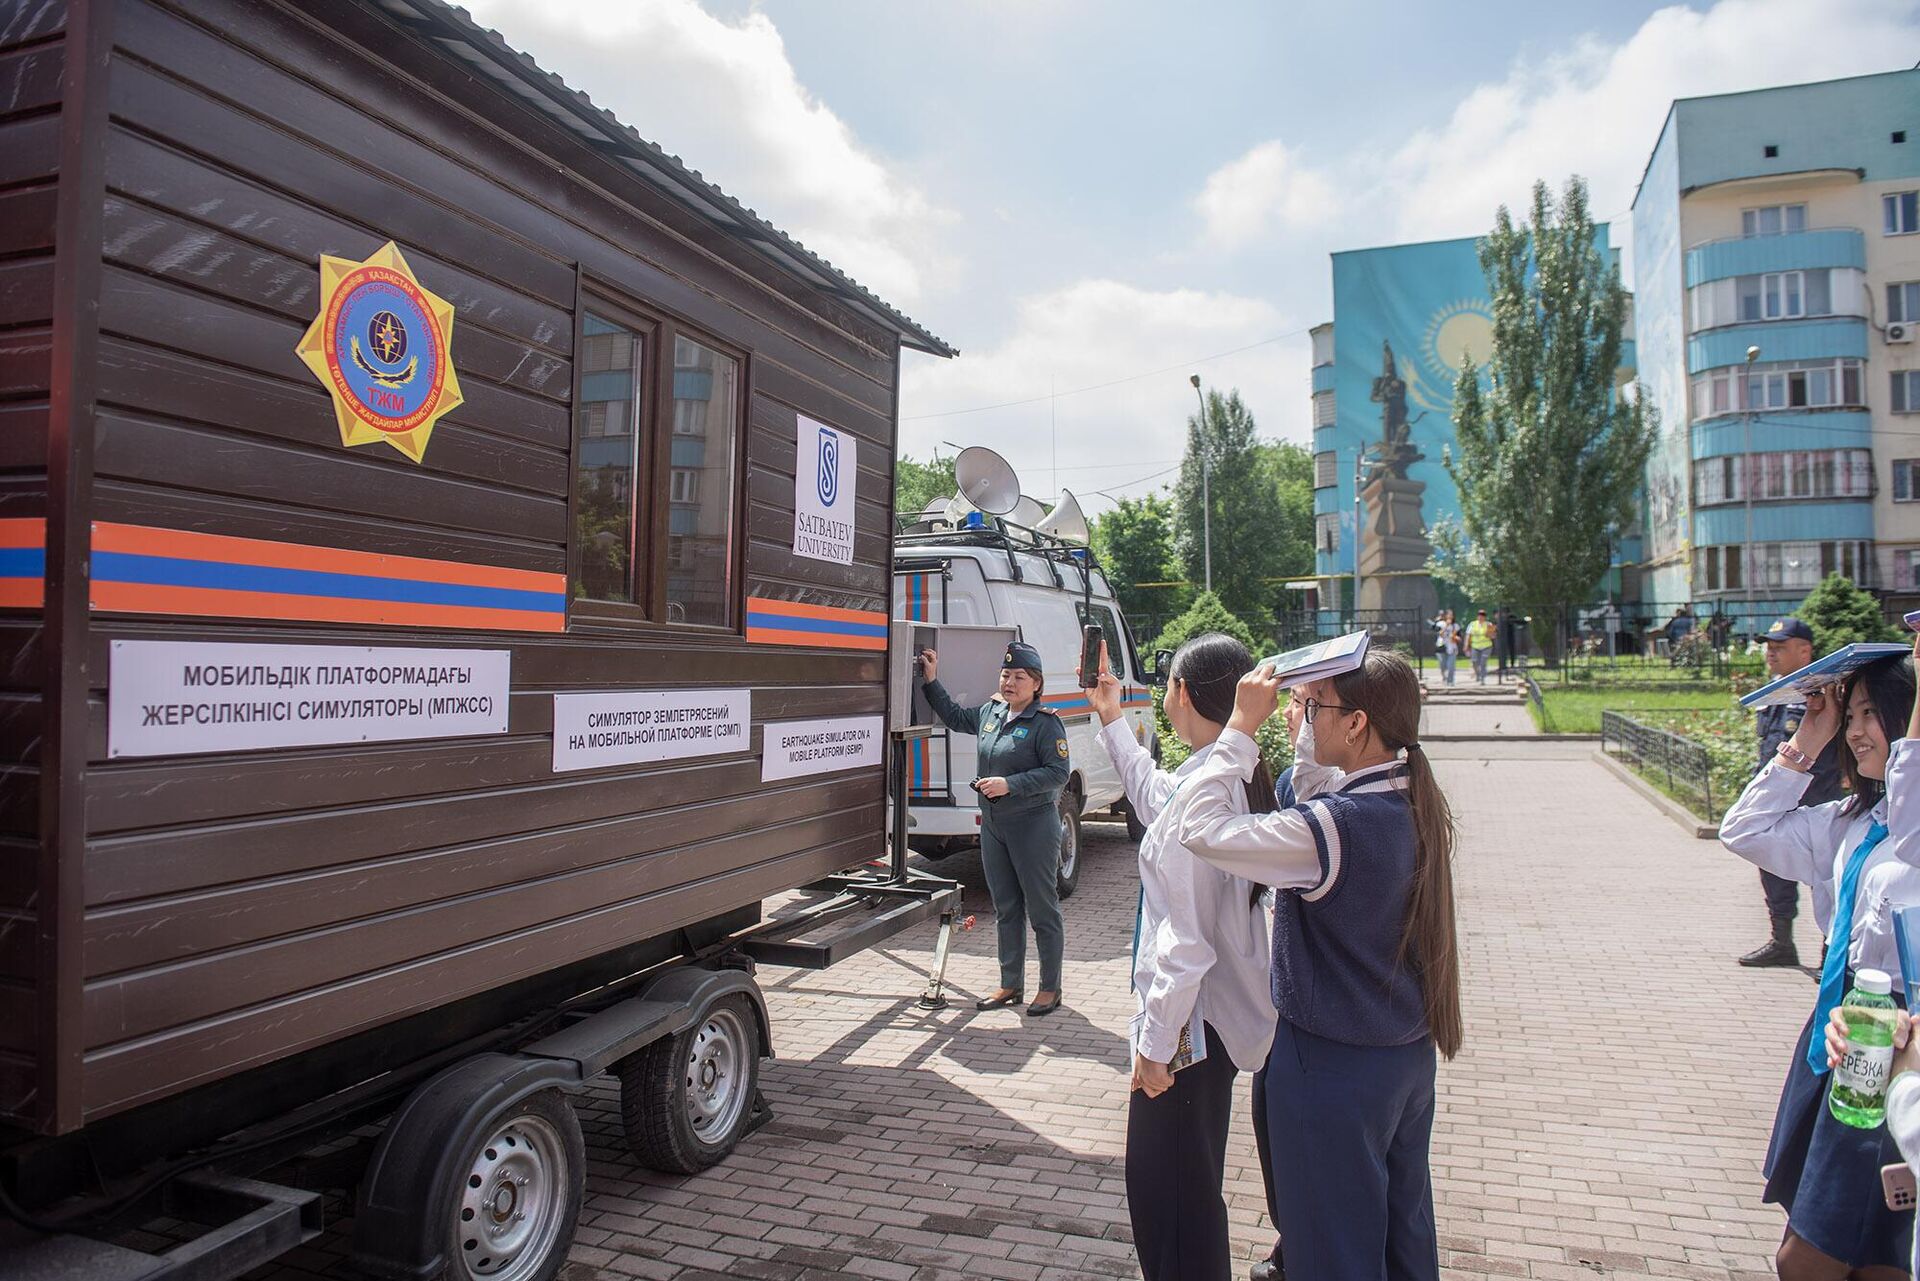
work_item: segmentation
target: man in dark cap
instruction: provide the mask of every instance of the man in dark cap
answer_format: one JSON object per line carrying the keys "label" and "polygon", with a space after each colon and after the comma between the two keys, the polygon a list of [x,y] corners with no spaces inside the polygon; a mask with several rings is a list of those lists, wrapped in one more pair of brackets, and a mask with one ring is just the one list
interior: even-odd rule
{"label": "man in dark cap", "polygon": [[[1761,870],[1760,874],[1772,929],[1770,941],[1739,959],[1741,965],[1751,967],[1798,966],[1799,958],[1792,934],[1798,903],[1798,883]],[[1801,670],[1814,660],[1813,632],[1805,621],[1790,616],[1776,619],[1763,635],[1767,671],[1775,679]],[[1774,760],[1780,745],[1794,735],[1806,711],[1803,703],[1791,703],[1760,709],[1755,716],[1759,748],[1757,771]],[[1802,797],[1801,806],[1819,805],[1842,796],[1837,735],[1815,761],[1811,781]]]}
{"label": "man in dark cap", "polygon": [[1006,650],[996,698],[977,708],[960,708],[937,680],[937,653],[923,650],[924,693],[930,707],[952,731],[977,735],[977,777],[972,785],[981,797],[981,860],[995,908],[1001,980],[1000,990],[976,1003],[983,1011],[1017,1004],[1023,1000],[1026,920],[1031,919],[1040,961],[1039,990],[1026,1012],[1034,1017],[1051,1014],[1060,1007],[1064,930],[1058,895],[1058,876],[1063,837],[1059,798],[1070,776],[1069,745],[1064,722],[1040,704],[1044,678],[1041,656],[1031,645],[1016,641]]}

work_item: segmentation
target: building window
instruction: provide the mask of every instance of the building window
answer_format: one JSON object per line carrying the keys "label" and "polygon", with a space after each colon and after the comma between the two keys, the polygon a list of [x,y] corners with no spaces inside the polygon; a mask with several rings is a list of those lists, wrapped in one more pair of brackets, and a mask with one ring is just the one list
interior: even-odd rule
{"label": "building window", "polygon": [[576,404],[574,559],[570,594],[575,598],[626,604],[637,602],[636,564],[645,562],[636,544],[645,506],[638,474],[644,398],[637,394],[637,375],[641,368],[645,343],[639,332],[590,312],[583,319],[583,341],[578,357],[580,389]]}
{"label": "building window", "polygon": [[1899,502],[1920,501],[1920,459],[1894,459],[1891,465],[1891,488],[1893,500]]}
{"label": "building window", "polygon": [[1338,513],[1324,513],[1316,516],[1316,551],[1324,553],[1334,553],[1339,551],[1339,536],[1340,518]]}
{"label": "building window", "polygon": [[1884,234],[1889,235],[1911,234],[1920,230],[1920,190],[1886,194],[1883,198],[1883,216]]}
{"label": "building window", "polygon": [[1851,268],[1822,268],[1785,272],[1754,274],[1711,281],[1688,290],[1694,331],[1733,324],[1837,314],[1834,299],[1841,299],[1848,314],[1858,314],[1857,305],[1847,300],[1855,299],[1863,273]]}
{"label": "building window", "polygon": [[1325,451],[1314,455],[1315,488],[1327,488],[1337,485],[1337,454],[1333,451]]}
{"label": "building window", "polygon": [[1742,237],[1750,237],[1802,232],[1806,227],[1806,206],[1802,204],[1790,204],[1747,209],[1742,212]]}
{"label": "building window", "polygon": [[1694,462],[1694,501],[1699,507],[1746,500],[1743,478],[1750,467],[1759,480],[1753,499],[1863,498],[1872,496],[1872,468],[1870,451],[1863,449],[1841,449],[1753,454],[1749,456],[1722,456]]}
{"label": "building window", "polygon": [[1904,413],[1920,413],[1920,370],[1892,371],[1890,378],[1890,406],[1893,412]]}
{"label": "building window", "polygon": [[1835,360],[1758,363],[1748,369],[1744,366],[1723,366],[1695,375],[1693,382],[1693,411],[1696,418],[1754,410],[1849,407],[1863,407],[1861,361],[1848,358]]}
{"label": "building window", "polygon": [[1313,394],[1313,426],[1318,427],[1332,426],[1335,421],[1335,394],[1331,389]]}
{"label": "building window", "polygon": [[739,364],[734,358],[686,337],[677,335],[674,342],[672,467],[674,507],[669,514],[669,536],[683,540],[677,563],[670,563],[665,585],[668,621],[721,626],[730,624],[735,552],[735,482],[740,413]]}
{"label": "building window", "polygon": [[1909,592],[1920,590],[1920,583],[1916,583],[1915,570],[1916,564],[1920,562],[1920,553],[1910,547],[1893,550],[1891,561],[1892,579],[1890,586],[1893,591]]}
{"label": "building window", "polygon": [[1920,282],[1895,282],[1886,286],[1888,318],[1889,322],[1907,322],[1920,321]]}
{"label": "building window", "polygon": [[1696,553],[1697,581],[1703,584],[1719,583],[1705,590],[1743,591],[1749,578],[1756,590],[1798,592],[1809,590],[1829,574],[1838,573],[1864,587],[1872,586],[1871,544],[1857,539],[1753,544],[1743,550],[1739,545],[1700,548]]}

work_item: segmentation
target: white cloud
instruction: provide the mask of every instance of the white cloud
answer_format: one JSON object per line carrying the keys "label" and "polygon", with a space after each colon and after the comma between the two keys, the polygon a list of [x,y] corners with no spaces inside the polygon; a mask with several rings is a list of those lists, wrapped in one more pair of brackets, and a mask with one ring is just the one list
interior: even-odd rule
{"label": "white cloud", "polygon": [[1721,0],[1707,8],[1676,5],[1654,12],[1624,43],[1584,37],[1545,57],[1516,61],[1503,78],[1470,88],[1445,120],[1413,131],[1369,154],[1316,170],[1276,141],[1262,144],[1212,173],[1196,200],[1210,244],[1246,245],[1265,229],[1296,222],[1307,208],[1341,230],[1341,247],[1483,234],[1500,204],[1524,211],[1537,178],[1557,191],[1571,173],[1587,178],[1596,218],[1624,216],[1673,99],[1892,70],[1908,65],[1919,39],[1920,0]]}
{"label": "white cloud", "polygon": [[[949,362],[911,358],[904,372],[901,401],[901,450],[923,460],[944,442],[987,445],[1010,459],[1031,495],[1050,499],[1062,486],[1075,492],[1091,512],[1112,505],[1094,492],[1136,481],[1175,466],[1183,450],[1186,418],[1197,408],[1188,374],[1198,372],[1209,387],[1239,388],[1266,436],[1305,440],[1310,407],[1305,379],[1306,339],[1268,341],[1299,327],[1267,300],[1186,289],[1155,291],[1111,279],[1089,279],[1020,299],[1013,322],[1002,341]],[[1117,490],[1137,497],[1175,478],[1169,476]],[[1252,346],[1248,351],[1188,366],[1175,361]],[[1028,400],[1008,407],[951,416],[921,416]],[[1111,382],[1095,390],[1048,397]]]}
{"label": "white cloud", "polygon": [[889,301],[909,306],[955,271],[939,233],[953,217],[859,140],[841,119],[799,80],[777,27],[762,13],[749,13],[733,24],[705,12],[694,0],[637,0],[616,4],[558,4],[543,0],[467,0],[474,16],[626,123]]}
{"label": "white cloud", "polygon": [[1277,139],[1259,144],[1211,174],[1193,204],[1203,219],[1207,241],[1216,248],[1231,249],[1254,243],[1267,233],[1325,226],[1334,213],[1337,192],[1327,176],[1303,164],[1297,153]]}

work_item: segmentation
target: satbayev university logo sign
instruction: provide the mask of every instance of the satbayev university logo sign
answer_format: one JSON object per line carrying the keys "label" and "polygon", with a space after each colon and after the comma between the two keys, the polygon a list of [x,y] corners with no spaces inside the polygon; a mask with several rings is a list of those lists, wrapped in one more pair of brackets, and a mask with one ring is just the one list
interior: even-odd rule
{"label": "satbayev university logo sign", "polygon": [[817,474],[819,495],[823,506],[832,507],[836,504],[839,482],[839,434],[823,426],[819,429]]}
{"label": "satbayev university logo sign", "polygon": [[352,446],[384,441],[417,463],[421,462],[436,421],[464,401],[449,353],[454,307],[422,287],[392,241],[362,262],[322,255],[320,311],[295,351],[332,395],[344,445]]}

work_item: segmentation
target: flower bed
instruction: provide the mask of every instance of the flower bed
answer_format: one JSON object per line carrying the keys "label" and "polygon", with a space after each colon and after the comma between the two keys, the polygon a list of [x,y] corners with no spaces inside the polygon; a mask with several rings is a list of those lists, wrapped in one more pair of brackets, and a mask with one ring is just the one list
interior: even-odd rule
{"label": "flower bed", "polygon": [[1649,709],[1634,711],[1633,719],[1679,736],[1701,747],[1710,757],[1712,812],[1702,816],[1716,822],[1744,789],[1754,772],[1758,755],[1753,713],[1737,707],[1722,709]]}

